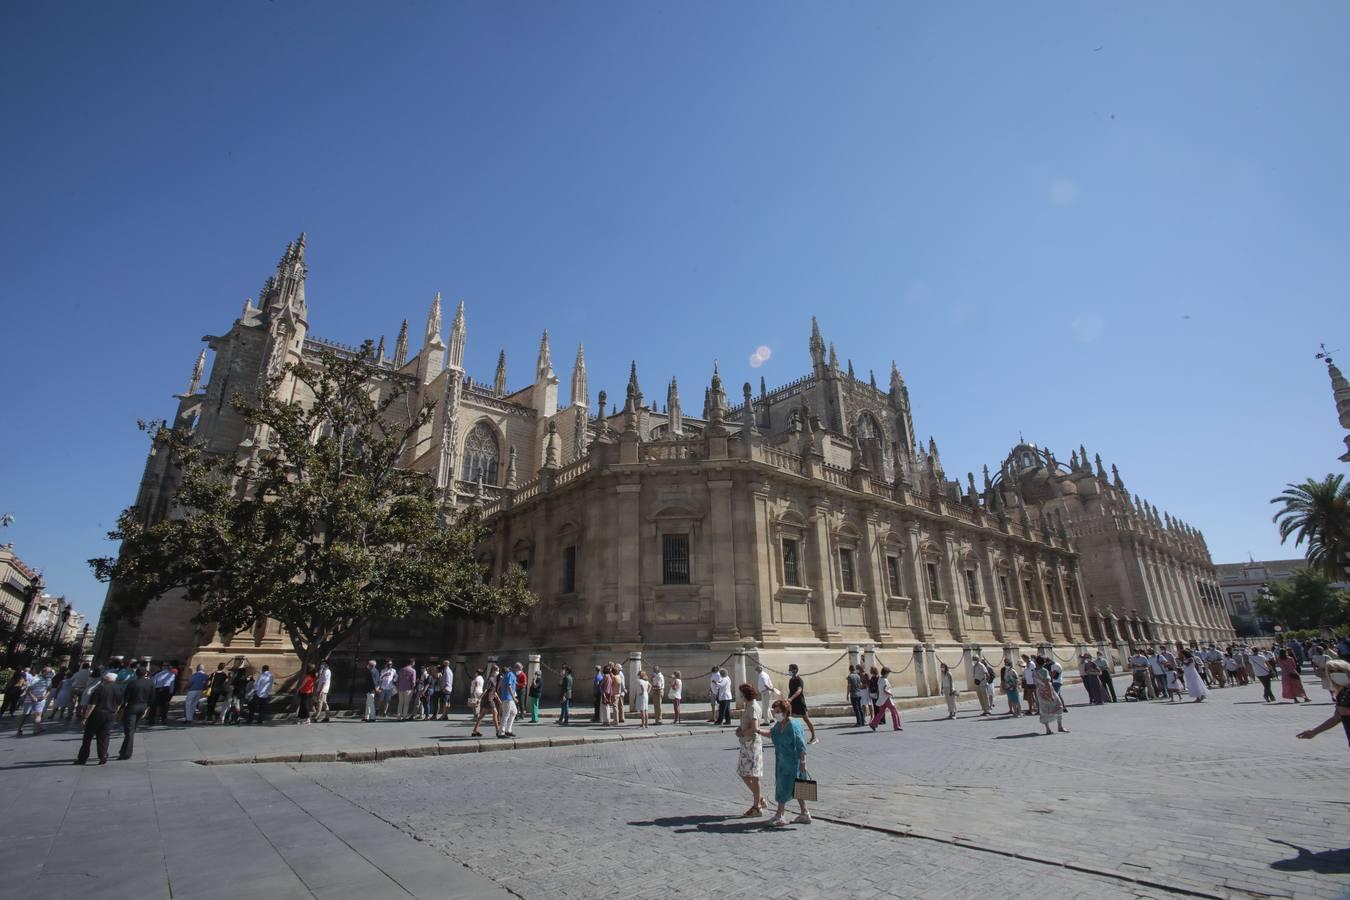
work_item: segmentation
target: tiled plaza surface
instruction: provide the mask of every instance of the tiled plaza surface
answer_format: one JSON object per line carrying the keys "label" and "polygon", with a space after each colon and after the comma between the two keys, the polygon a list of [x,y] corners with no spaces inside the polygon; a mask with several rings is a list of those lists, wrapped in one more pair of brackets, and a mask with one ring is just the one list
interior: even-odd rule
{"label": "tiled plaza surface", "polygon": [[[323,752],[324,747],[434,747],[467,742],[467,722],[397,724],[155,729],[138,740],[138,758],[101,767],[70,767],[78,736],[55,729],[39,738],[0,737],[0,856],[10,888],[31,896],[186,897],[495,897],[952,896],[1161,897],[1183,892],[1203,896],[1350,897],[1350,811],[1343,785],[1350,757],[1340,730],[1306,743],[1293,735],[1329,714],[1324,694],[1311,707],[1263,704],[1256,686],[1216,691],[1210,703],[1075,706],[1065,720],[1072,733],[1043,738],[1036,720],[981,719],[973,702],[951,723],[939,709],[907,711],[903,733],[871,732],[831,720],[808,759],[822,791],[815,824],[771,831],[741,816],[749,797],[735,775],[734,736],[705,726],[666,740],[621,740],[596,728],[518,727],[518,748],[352,764],[196,765],[191,759]],[[539,746],[559,735],[610,738],[577,746]]]}

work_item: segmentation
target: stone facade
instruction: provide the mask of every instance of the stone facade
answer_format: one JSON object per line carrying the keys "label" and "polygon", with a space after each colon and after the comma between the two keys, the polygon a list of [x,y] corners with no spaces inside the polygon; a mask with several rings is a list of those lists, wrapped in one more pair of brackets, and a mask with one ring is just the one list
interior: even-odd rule
{"label": "stone facade", "polygon": [[[449,505],[481,504],[495,529],[480,558],[494,574],[511,564],[525,566],[540,604],[525,617],[490,622],[411,619],[367,628],[337,655],[338,674],[369,656],[447,657],[470,669],[496,654],[514,661],[537,653],[546,667],[571,662],[584,686],[592,662],[646,660],[692,675],[747,653],[779,671],[790,661],[841,684],[849,648],[867,647],[900,673],[901,694],[935,694],[939,658],[950,662],[962,682],[971,655],[1056,647],[1062,658],[1091,642],[1220,637],[1232,629],[1194,596],[1213,571],[1200,535],[1130,508],[1131,494],[1078,467],[1065,472],[1032,446],[1018,447],[981,492],[946,477],[936,443],[916,440],[907,387],[893,362],[886,388],[853,375],[812,322],[809,374],[779,388],[743,386],[739,403],[731,407],[715,366],[698,416],[685,412],[674,379],[662,404],[646,400],[634,362],[621,411],[601,391],[592,407],[583,350],[577,349],[567,404],[560,403],[547,332],[542,338],[531,385],[509,391],[503,355],[490,386],[465,373],[466,315],[461,303],[443,343],[439,294],[432,304],[420,352],[409,357],[406,321],[393,350],[370,370],[373,390],[398,383],[438,403],[435,419],[410,447],[404,465],[430,474]],[[175,418],[211,451],[247,457],[267,436],[249,432],[227,403],[232,392],[254,393],[288,360],[309,358],[321,349],[352,350],[308,335],[303,234],[227,334],[205,338],[216,357],[203,388],[201,356]],[[212,662],[238,655],[294,670],[288,644],[274,624],[230,639],[193,626],[191,605],[166,597],[153,603],[138,628],[104,619],[99,650]],[[173,471],[152,452],[136,503],[148,518],[167,514]],[[302,400],[299,384],[284,382],[282,393]],[[1029,450],[1037,462],[1013,465]]]}
{"label": "stone facade", "polygon": [[7,628],[19,631],[40,629],[59,624],[59,631],[54,634],[59,641],[68,643],[76,640],[84,627],[84,615],[76,612],[65,596],[54,596],[46,592],[42,574],[24,562],[15,552],[12,544],[0,545],[0,614]]}

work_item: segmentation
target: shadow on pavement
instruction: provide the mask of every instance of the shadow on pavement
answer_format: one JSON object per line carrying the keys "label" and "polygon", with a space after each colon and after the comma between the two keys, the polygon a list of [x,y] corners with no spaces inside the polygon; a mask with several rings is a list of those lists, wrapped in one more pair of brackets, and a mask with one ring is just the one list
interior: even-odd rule
{"label": "shadow on pavement", "polygon": [[766,818],[717,815],[690,815],[659,818],[647,821],[634,821],[627,823],[631,826],[672,828],[678,834],[695,832],[736,834],[764,830],[766,826]]}
{"label": "shadow on pavement", "polygon": [[1314,853],[1308,849],[1286,841],[1275,839],[1267,839],[1274,843],[1281,844],[1295,849],[1297,853],[1296,857],[1272,862],[1270,868],[1282,871],[1309,871],[1321,874],[1350,874],[1350,848],[1324,851]]}
{"label": "shadow on pavement", "polygon": [[1007,735],[998,735],[994,736],[994,739],[999,740],[1016,739],[1042,736],[1045,732],[1034,731],[1026,733]]}

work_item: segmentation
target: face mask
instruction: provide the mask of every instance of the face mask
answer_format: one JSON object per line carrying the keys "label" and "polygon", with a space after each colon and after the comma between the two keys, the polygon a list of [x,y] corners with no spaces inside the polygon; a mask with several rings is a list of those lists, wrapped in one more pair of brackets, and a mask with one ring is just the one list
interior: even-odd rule
{"label": "face mask", "polygon": [[785,717],[783,713],[779,712],[775,712],[773,715],[774,721],[780,723],[784,721]]}

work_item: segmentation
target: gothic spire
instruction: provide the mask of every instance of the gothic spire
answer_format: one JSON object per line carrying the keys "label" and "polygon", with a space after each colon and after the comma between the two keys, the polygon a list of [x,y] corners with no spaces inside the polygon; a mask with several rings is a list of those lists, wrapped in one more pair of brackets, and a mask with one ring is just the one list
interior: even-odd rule
{"label": "gothic spire", "polygon": [[500,349],[494,379],[494,393],[499,397],[505,396],[507,392],[507,379],[505,351]]}
{"label": "gothic spire", "polygon": [[839,367],[838,357],[832,340],[829,345],[829,368],[833,371],[837,371]]}
{"label": "gothic spire", "polygon": [[767,395],[766,384],[765,379],[763,375],[760,375],[760,396],[761,400],[766,399]]}
{"label": "gothic spire", "polygon": [[442,328],[441,293],[436,292],[433,303],[429,312],[424,333],[424,344],[441,343],[440,333]]}
{"label": "gothic spire", "polygon": [[717,363],[715,362],[710,386],[708,422],[710,427],[720,427],[724,421],[727,410],[726,399]]}
{"label": "gothic spire", "polygon": [[377,363],[383,363],[385,356],[385,335],[380,335],[375,353]]}
{"label": "gothic spire", "polygon": [[458,304],[451,328],[447,365],[462,371],[463,370],[466,335],[465,307],[462,299]]}
{"label": "gothic spire", "polygon": [[548,338],[548,333],[546,329],[542,335],[537,362],[536,373],[537,379],[545,379],[554,377],[551,359],[551,355]]}
{"label": "gothic spire", "polygon": [[743,385],[742,423],[741,436],[748,443],[757,432],[755,420],[755,412],[753,404],[751,383],[747,381]]}
{"label": "gothic spire", "polygon": [[199,353],[198,357],[194,366],[187,391],[189,395],[195,394],[199,389],[203,374],[206,355],[206,350],[202,349]]}
{"label": "gothic spire", "polygon": [[636,402],[641,402],[642,394],[638,381],[635,360],[632,360],[630,366],[630,376],[628,384],[628,393],[634,397]]}
{"label": "gothic spire", "polygon": [[683,424],[682,413],[676,378],[672,377],[668,388],[667,401],[668,430],[671,435],[683,435]]}
{"label": "gothic spire", "polygon": [[1100,454],[1095,455],[1096,474],[1097,478],[1101,480],[1104,484],[1106,477]]}
{"label": "gothic spire", "polygon": [[404,318],[396,342],[394,354],[394,363],[395,367],[402,367],[406,362],[408,347],[408,321]]}
{"label": "gothic spire", "polygon": [[847,373],[850,379],[854,379],[856,378],[853,365],[851,358],[847,360]]}
{"label": "gothic spire", "polygon": [[819,376],[823,373],[826,363],[826,351],[824,342],[815,316],[812,316],[809,346],[813,373]]}
{"label": "gothic spire", "polygon": [[1119,490],[1125,490],[1124,482],[1119,473],[1116,464],[1111,464],[1112,477],[1112,483],[1115,488]]}
{"label": "gothic spire", "polygon": [[877,382],[875,376],[874,370],[869,369],[869,384],[873,391],[878,390]]}
{"label": "gothic spire", "polygon": [[583,346],[579,342],[571,380],[571,405],[589,409],[589,398],[588,381]]}

